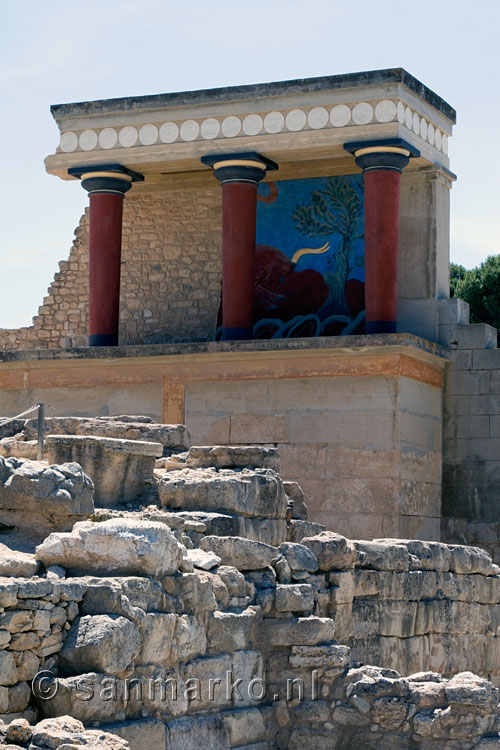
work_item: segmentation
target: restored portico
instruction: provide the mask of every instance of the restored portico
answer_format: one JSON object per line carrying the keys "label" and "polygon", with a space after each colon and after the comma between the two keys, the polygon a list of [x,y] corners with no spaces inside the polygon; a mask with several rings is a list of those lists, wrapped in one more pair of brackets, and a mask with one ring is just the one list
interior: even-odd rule
{"label": "restored portico", "polygon": [[14,339],[0,335],[0,350],[16,349],[0,358],[0,413],[18,412],[35,398],[47,402],[48,414],[142,414],[170,422],[185,422],[196,444],[272,443],[280,448],[284,478],[298,481],[305,491],[311,518],[352,537],[402,536],[438,539],[441,512],[442,398],[448,351],[450,325],[463,322],[463,307],[449,297],[449,191],[454,179],[448,159],[448,142],[456,118],[454,109],[402,68],[275,83],[57,105],[51,109],[60,131],[59,145],[46,160],[47,171],[65,180],[80,179],[89,196],[89,209],[81,221],[68,261],[63,261],[32,328]]}

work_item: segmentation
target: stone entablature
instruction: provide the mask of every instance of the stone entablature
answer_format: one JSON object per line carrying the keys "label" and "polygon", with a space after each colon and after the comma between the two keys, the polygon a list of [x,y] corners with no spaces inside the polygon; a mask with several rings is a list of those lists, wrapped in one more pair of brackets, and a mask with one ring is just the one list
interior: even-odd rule
{"label": "stone entablature", "polygon": [[350,163],[343,153],[343,143],[348,140],[367,140],[379,138],[404,138],[422,153],[421,159],[414,165],[435,164],[448,168],[448,141],[455,119],[455,110],[402,69],[359,74],[194,92],[59,105],[51,108],[61,132],[61,140],[55,154],[46,159],[47,171],[67,179],[67,167],[126,160],[161,183],[160,173],[200,170],[199,156],[236,149],[242,151],[257,149],[282,162],[338,157]]}

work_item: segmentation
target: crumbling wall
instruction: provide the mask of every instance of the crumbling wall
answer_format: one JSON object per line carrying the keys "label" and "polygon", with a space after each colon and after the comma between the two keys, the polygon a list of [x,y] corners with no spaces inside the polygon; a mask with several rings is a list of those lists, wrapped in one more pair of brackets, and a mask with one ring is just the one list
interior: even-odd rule
{"label": "crumbling wall", "polygon": [[[131,749],[165,747],[174,750],[213,749],[291,750],[313,747],[341,750],[352,747],[463,750],[498,747],[500,725],[498,712],[500,593],[500,571],[484,550],[430,542],[393,540],[353,541],[308,522],[300,487],[281,483],[277,450],[269,446],[211,446],[173,453],[156,460],[157,503],[144,507],[139,499],[125,508],[103,508],[68,531],[51,533],[32,554],[0,548],[0,658],[4,666],[0,697],[4,702],[3,720],[51,718],[67,715],[128,740]],[[234,534],[235,527],[261,538],[260,522],[272,543]],[[47,465],[32,463],[32,470],[42,474]]]}
{"label": "crumbling wall", "polygon": [[[162,191],[127,196],[124,205],[121,275],[120,326],[120,344],[161,343],[172,341],[204,341],[213,338],[221,290],[220,231],[220,188],[215,181],[210,188]],[[75,231],[75,238],[67,260],[61,262],[32,326],[13,330],[0,329],[0,350],[7,350],[87,346],[88,290],[88,208]]]}

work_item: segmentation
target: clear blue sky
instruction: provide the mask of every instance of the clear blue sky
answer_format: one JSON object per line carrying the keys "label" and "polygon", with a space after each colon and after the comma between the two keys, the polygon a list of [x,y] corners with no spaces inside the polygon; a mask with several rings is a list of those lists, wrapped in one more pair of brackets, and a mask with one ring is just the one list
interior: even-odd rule
{"label": "clear blue sky", "polygon": [[58,132],[49,110],[50,104],[343,73],[390,67],[403,67],[457,108],[458,120],[450,146],[451,168],[460,176],[452,191],[451,259],[471,268],[490,254],[500,253],[500,155],[498,137],[500,122],[500,53],[499,48],[500,4],[492,0],[398,3],[393,0],[255,0],[243,3],[232,0],[175,0],[44,0],[3,0],[0,36],[0,61],[2,170],[0,182],[1,230],[1,259],[0,328],[29,325],[56,270],[58,261],[67,257],[75,228],[87,199],[78,183],[67,183],[45,173],[43,160],[58,144]]}

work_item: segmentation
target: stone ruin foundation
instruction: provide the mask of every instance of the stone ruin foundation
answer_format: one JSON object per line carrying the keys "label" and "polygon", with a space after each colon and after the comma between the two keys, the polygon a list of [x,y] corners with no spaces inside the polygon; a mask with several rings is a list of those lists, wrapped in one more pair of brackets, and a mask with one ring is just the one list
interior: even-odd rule
{"label": "stone ruin foundation", "polygon": [[309,521],[300,486],[280,479],[277,449],[264,446],[190,446],[187,430],[179,425],[159,425],[146,418],[124,416],[108,418],[49,418],[46,461],[35,462],[34,422],[14,423],[0,429],[0,747],[37,749],[86,747],[96,750],[230,750],[349,750],[463,750],[500,748],[500,570],[483,549],[415,540],[350,540]]}

